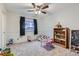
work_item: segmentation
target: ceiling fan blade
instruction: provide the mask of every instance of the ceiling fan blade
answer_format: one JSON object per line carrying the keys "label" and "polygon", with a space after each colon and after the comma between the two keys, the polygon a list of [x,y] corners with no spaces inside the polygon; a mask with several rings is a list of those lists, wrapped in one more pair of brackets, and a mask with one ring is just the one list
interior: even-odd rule
{"label": "ceiling fan blade", "polygon": [[33,12],[35,10],[32,9],[30,9],[26,11],[30,12]]}
{"label": "ceiling fan blade", "polygon": [[45,9],[49,7],[50,6],[46,5],[41,8],[44,9]]}
{"label": "ceiling fan blade", "polygon": [[42,8],[47,4],[45,3],[44,3],[39,6]]}
{"label": "ceiling fan blade", "polygon": [[45,14],[47,13],[44,11],[40,11]]}
{"label": "ceiling fan blade", "polygon": [[41,6],[38,6],[36,7],[40,9]]}
{"label": "ceiling fan blade", "polygon": [[36,4],[35,6],[35,3],[32,3],[32,4],[35,9]]}

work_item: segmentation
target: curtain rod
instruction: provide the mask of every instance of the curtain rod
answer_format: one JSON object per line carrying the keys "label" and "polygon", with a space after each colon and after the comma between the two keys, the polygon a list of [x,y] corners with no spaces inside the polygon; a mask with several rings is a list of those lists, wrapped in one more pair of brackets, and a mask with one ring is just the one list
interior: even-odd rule
{"label": "curtain rod", "polygon": [[38,19],[36,18],[31,18],[25,17],[25,19]]}
{"label": "curtain rod", "polygon": [[28,17],[22,16],[26,18],[24,19],[38,19],[35,17]]}

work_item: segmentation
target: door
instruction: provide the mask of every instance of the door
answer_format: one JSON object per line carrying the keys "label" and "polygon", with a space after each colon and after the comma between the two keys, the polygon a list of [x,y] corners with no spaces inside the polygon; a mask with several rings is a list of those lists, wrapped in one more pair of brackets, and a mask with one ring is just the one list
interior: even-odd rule
{"label": "door", "polygon": [[3,16],[1,16],[2,20],[2,48],[5,48],[6,46],[6,13],[4,12],[3,11],[1,15]]}
{"label": "door", "polygon": [[6,23],[6,18],[5,14],[1,11],[0,12],[0,48],[5,48],[6,46],[6,36],[5,38],[6,34],[5,31],[6,33],[6,25],[5,27]]}
{"label": "door", "polygon": [[2,23],[1,14],[0,17],[0,48],[2,48]]}

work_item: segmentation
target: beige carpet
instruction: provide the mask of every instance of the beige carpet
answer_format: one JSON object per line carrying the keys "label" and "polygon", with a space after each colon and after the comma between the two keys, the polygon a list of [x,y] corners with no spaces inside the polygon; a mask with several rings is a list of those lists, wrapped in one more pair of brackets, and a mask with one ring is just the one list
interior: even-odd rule
{"label": "beige carpet", "polygon": [[42,47],[41,48],[41,43],[38,41],[34,41],[32,42],[28,42],[20,44],[15,44],[8,47],[10,47],[12,52],[17,56],[78,56],[79,54],[69,51],[71,50],[66,49],[54,44],[55,48],[50,51],[48,51]]}

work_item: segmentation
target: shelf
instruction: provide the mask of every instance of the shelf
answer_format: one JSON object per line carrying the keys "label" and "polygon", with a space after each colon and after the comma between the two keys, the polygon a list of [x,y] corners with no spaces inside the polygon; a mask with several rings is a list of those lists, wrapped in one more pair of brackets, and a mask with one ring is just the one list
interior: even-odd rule
{"label": "shelf", "polygon": [[65,41],[56,39],[54,41],[57,43],[64,45],[65,45]]}
{"label": "shelf", "polygon": [[55,38],[58,40],[67,41],[65,39],[61,39]]}
{"label": "shelf", "polygon": [[60,45],[61,46],[68,47],[68,29],[66,28],[54,28],[54,42]]}
{"label": "shelf", "polygon": [[65,35],[63,35],[55,34],[56,37],[60,37],[65,38]]}
{"label": "shelf", "polygon": [[55,43],[55,44],[64,48],[66,48],[66,46],[58,43]]}

